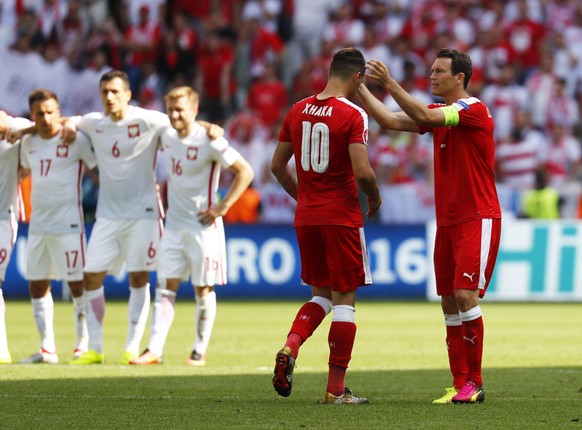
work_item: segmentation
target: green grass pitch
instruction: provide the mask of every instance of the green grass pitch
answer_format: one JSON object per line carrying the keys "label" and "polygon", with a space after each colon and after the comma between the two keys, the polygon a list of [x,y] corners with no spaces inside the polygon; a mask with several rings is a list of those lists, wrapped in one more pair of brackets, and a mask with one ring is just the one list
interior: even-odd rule
{"label": "green grass pitch", "polygon": [[[60,365],[0,365],[0,429],[52,429],[341,429],[582,429],[582,303],[530,304],[482,303],[485,322],[484,376],[486,401],[477,405],[432,405],[430,401],[440,396],[451,382],[446,355],[443,323],[439,305],[435,303],[361,302],[357,305],[356,319],[358,332],[346,384],[358,395],[370,397],[370,405],[340,406],[317,404],[325,389],[328,348],[326,342],[329,318],[303,347],[298,358],[292,395],[287,399],[277,396],[271,384],[274,356],[282,344],[300,302],[235,302],[219,300],[218,315],[205,367],[193,368],[184,364],[193,342],[194,302],[177,302],[175,321],[168,339],[163,365],[146,367],[120,366],[119,361],[126,335],[127,303],[108,301],[105,319],[105,365],[82,366]],[[8,301],[6,314],[10,350],[14,363],[34,352],[39,344],[30,303]],[[72,304],[57,302],[55,310],[55,328],[59,355],[64,363],[70,359],[74,341]],[[141,345],[145,349],[149,327]]]}

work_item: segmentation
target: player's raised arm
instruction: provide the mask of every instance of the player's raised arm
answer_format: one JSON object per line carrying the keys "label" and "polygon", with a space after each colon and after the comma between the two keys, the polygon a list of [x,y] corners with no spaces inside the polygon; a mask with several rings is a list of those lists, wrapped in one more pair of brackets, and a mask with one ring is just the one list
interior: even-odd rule
{"label": "player's raised arm", "polygon": [[[445,125],[445,115],[441,109],[429,109],[425,104],[408,93],[392,78],[386,65],[380,61],[375,60],[371,60],[366,63],[367,76],[374,80],[390,94],[402,109],[407,116],[415,123],[420,125],[432,127],[441,126]],[[397,128],[403,131],[418,131],[405,128]]]}

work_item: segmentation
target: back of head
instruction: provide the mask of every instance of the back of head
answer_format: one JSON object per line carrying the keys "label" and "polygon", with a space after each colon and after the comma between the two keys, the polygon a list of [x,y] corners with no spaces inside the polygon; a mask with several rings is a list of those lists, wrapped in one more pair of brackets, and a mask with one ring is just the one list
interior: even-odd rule
{"label": "back of head", "polygon": [[363,54],[357,48],[344,48],[334,54],[330,68],[330,77],[338,77],[342,79],[347,79],[359,72],[363,75],[365,74],[365,60]]}

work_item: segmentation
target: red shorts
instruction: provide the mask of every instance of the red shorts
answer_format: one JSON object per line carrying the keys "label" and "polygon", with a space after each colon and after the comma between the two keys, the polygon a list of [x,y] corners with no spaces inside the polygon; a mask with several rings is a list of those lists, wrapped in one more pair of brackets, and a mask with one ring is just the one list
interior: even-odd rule
{"label": "red shorts", "polygon": [[363,228],[354,228],[342,226],[330,225],[328,226],[310,226],[296,227],[296,231],[301,261],[301,277],[303,282],[314,287],[331,287],[332,291],[347,292],[356,290],[358,286],[372,284],[370,267]]}
{"label": "red shorts", "polygon": [[501,232],[501,219],[478,219],[452,225],[437,227],[434,254],[434,260],[437,294],[441,296],[454,296],[454,290],[459,288],[475,290],[479,288],[479,297],[484,296],[492,275],[498,252]]}

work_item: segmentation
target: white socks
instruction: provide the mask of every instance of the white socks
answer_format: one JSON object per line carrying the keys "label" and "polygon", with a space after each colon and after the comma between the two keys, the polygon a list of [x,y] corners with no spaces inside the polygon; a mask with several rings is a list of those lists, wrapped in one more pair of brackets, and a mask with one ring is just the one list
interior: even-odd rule
{"label": "white socks", "polygon": [[155,297],[152,314],[150,334],[150,339],[148,349],[154,354],[158,356],[162,356],[164,347],[169,330],[173,322],[175,314],[175,307],[176,293],[167,289],[156,288]]}
{"label": "white socks", "polygon": [[6,332],[5,313],[5,302],[3,296],[3,291],[0,287],[0,358],[4,355],[8,354],[7,336]]}
{"label": "white socks", "polygon": [[150,304],[150,285],[148,282],[146,285],[140,288],[136,288],[130,287],[130,294],[128,306],[128,325],[127,340],[125,350],[131,352],[137,356],[139,355],[139,351],[140,343],[144,333],[148,316]]}
{"label": "white socks", "polygon": [[201,355],[205,355],[212,332],[213,327],[216,316],[216,293],[212,291],[202,298],[197,296],[196,297],[195,331],[196,335],[193,349]]}
{"label": "white socks", "polygon": [[53,322],[54,318],[54,304],[52,296],[49,290],[48,294],[41,298],[31,300],[33,308],[33,314],[36,325],[41,338],[41,348],[47,352],[51,353],[55,353],[56,351]]}
{"label": "white socks", "polygon": [[105,313],[105,304],[104,287],[102,286],[96,290],[85,291],[84,297],[85,297],[86,322],[89,336],[89,348],[99,353],[103,353],[103,320]]}
{"label": "white socks", "polygon": [[76,350],[87,351],[89,338],[87,326],[85,309],[84,296],[82,295],[78,297],[72,297],[74,308],[74,319],[76,338],[77,336]]}

